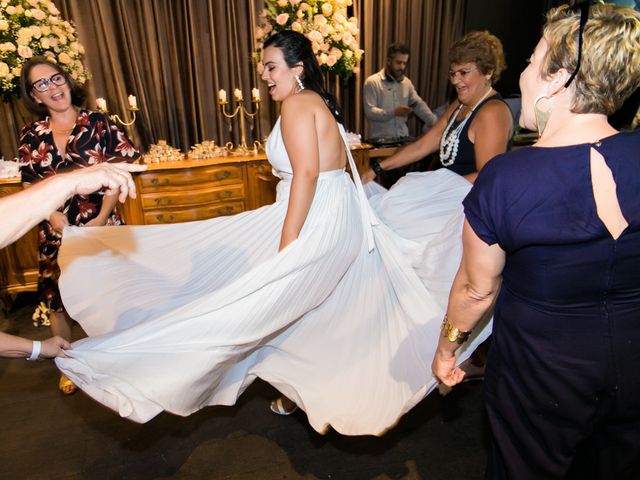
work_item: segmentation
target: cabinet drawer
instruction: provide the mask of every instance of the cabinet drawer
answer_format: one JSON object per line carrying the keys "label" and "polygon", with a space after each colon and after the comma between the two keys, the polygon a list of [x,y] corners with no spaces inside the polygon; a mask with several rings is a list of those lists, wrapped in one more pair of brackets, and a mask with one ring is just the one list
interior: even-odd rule
{"label": "cabinet drawer", "polygon": [[241,167],[234,165],[219,165],[197,168],[193,168],[174,171],[152,172],[147,172],[140,174],[140,180],[143,190],[152,189],[156,187],[185,186],[201,183],[209,183],[213,182],[221,184],[228,183],[236,183],[242,180],[242,171]]}
{"label": "cabinet drawer", "polygon": [[175,191],[169,191],[154,193],[145,193],[141,195],[141,202],[144,209],[163,207],[182,206],[195,206],[210,203],[244,198],[244,184],[231,184],[233,185],[213,186],[206,188],[194,189]]}
{"label": "cabinet drawer", "polygon": [[158,224],[186,222],[200,220],[222,216],[233,215],[241,212],[245,210],[244,201],[236,201],[234,202],[227,202],[187,209],[174,209],[163,211],[162,210],[148,211],[144,213],[145,224]]}

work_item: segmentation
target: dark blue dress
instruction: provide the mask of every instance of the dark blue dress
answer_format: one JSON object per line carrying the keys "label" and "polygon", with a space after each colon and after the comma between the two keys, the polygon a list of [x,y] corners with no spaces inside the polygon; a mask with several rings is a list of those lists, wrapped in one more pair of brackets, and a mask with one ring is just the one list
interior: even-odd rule
{"label": "dark blue dress", "polygon": [[[485,377],[485,399],[493,436],[493,446],[488,471],[490,478],[544,479],[551,478],[640,478],[640,265],[640,131],[613,135],[597,143],[553,148],[528,147],[496,157],[484,167],[464,203],[466,218],[477,235],[488,244],[498,244],[506,253],[503,282],[495,310],[494,334]],[[602,154],[616,181],[618,201],[629,226],[615,241],[597,215],[591,180],[590,146]]]}

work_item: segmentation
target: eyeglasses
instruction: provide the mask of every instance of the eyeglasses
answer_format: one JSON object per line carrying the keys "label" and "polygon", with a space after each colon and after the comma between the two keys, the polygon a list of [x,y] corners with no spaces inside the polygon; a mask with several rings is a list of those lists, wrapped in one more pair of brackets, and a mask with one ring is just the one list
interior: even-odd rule
{"label": "eyeglasses", "polygon": [[583,38],[583,34],[585,26],[588,20],[589,12],[591,1],[589,0],[577,0],[575,4],[574,3],[574,8],[580,6],[580,19],[578,35],[578,58],[577,62],[576,67],[570,77],[564,85],[566,89],[572,82],[576,76],[580,68],[581,64],[582,48]]}
{"label": "eyeglasses", "polygon": [[44,92],[48,90],[52,84],[57,86],[61,86],[67,83],[67,78],[61,73],[57,73],[48,78],[44,78],[40,79],[33,83],[32,83],[31,87],[40,92]]}
{"label": "eyeglasses", "polygon": [[478,67],[466,67],[468,68],[463,68],[456,70],[449,70],[448,74],[450,81],[452,81],[459,75],[462,80],[463,80],[472,72],[478,69],[476,68]]}

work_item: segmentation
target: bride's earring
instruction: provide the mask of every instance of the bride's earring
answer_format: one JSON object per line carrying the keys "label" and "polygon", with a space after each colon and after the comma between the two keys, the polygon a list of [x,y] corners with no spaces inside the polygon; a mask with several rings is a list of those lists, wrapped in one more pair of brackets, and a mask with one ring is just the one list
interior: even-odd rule
{"label": "bride's earring", "polygon": [[552,112],[551,107],[547,110],[542,110],[538,104],[543,99],[548,99],[552,98],[545,94],[542,94],[535,98],[534,105],[534,113],[536,122],[536,126],[538,131],[539,136],[541,136],[547,124],[549,119]]}
{"label": "bride's earring", "polygon": [[295,77],[295,79],[298,85],[299,89],[299,91],[301,91],[305,89],[304,85],[301,79],[300,80],[300,76],[296,74]]}

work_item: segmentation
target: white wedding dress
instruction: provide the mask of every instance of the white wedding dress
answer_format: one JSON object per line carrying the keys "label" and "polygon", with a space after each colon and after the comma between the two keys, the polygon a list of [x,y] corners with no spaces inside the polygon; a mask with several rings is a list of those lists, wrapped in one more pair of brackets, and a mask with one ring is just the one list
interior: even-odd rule
{"label": "white wedding dress", "polygon": [[[90,396],[132,421],[145,422],[164,410],[184,416],[210,405],[232,405],[256,376],[270,383],[304,409],[313,428],[322,433],[330,426],[344,435],[382,434],[437,385],[430,368],[449,289],[460,258],[461,196],[449,202],[437,225],[400,235],[380,220],[369,204],[358,177],[355,184],[344,170],[321,172],[309,213],[298,238],[279,253],[279,240],[287,205],[292,169],[283,144],[278,120],[268,141],[267,152],[275,174],[280,177],[275,204],[233,216],[183,224],[97,228],[65,228],[59,262],[63,272],[59,282],[66,309],[91,337],[75,342],[67,357],[55,359],[59,368]],[[398,207],[392,190],[370,199],[381,214]],[[488,333],[480,328],[459,359],[463,360]]]}

